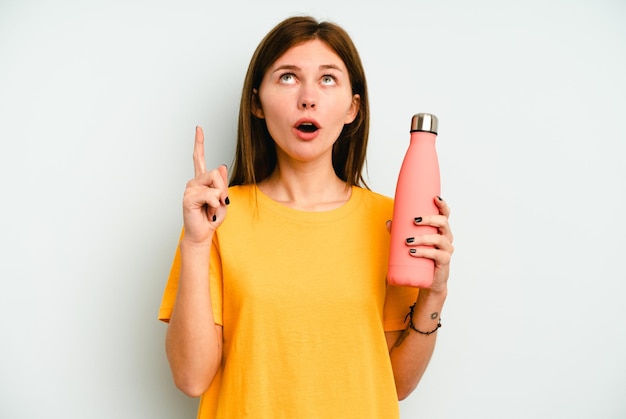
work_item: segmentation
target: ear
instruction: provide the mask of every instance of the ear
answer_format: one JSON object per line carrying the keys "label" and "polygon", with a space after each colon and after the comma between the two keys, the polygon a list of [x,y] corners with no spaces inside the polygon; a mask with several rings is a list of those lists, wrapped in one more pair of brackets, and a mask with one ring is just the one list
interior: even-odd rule
{"label": "ear", "polygon": [[254,87],[253,90],[251,101],[251,111],[254,116],[260,119],[264,119],[264,114],[261,106],[257,88],[256,90]]}
{"label": "ear", "polygon": [[360,95],[356,94],[354,94],[352,100],[348,113],[345,120],[344,119],[344,124],[348,124],[352,123],[358,114],[360,107]]}

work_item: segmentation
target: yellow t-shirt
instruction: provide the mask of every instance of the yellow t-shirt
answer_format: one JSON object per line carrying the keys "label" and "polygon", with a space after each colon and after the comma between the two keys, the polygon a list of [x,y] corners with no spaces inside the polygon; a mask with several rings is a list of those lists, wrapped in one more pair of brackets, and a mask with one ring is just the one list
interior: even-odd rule
{"label": "yellow t-shirt", "polygon": [[[350,201],[337,209],[321,212],[298,211],[273,201],[253,185],[229,188],[230,203],[226,218],[215,234],[211,252],[209,277],[215,322],[223,326],[223,363],[209,390],[201,398],[198,418],[311,419],[343,418],[374,419],[399,418],[399,408],[384,331],[404,329],[404,318],[417,295],[417,289],[387,286],[386,278],[389,236],[384,223],[392,217],[392,199],[358,187],[353,187]],[[177,250],[159,313],[160,320],[169,320],[174,304],[180,268],[180,256]]]}

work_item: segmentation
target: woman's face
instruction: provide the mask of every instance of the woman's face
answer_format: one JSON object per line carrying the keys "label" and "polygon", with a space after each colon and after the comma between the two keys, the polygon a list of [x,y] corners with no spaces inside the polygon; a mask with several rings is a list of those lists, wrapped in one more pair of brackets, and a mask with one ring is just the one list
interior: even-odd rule
{"label": "woman's face", "polygon": [[358,94],[353,95],[347,68],[339,56],[324,43],[318,40],[312,40],[294,46],[272,64],[265,74],[258,91],[258,95],[260,107],[253,107],[254,116],[265,119],[268,130],[277,145],[277,154],[279,161],[291,160],[300,162],[323,161],[332,162],[332,146],[339,136],[345,124],[352,123],[358,112],[360,98]]}

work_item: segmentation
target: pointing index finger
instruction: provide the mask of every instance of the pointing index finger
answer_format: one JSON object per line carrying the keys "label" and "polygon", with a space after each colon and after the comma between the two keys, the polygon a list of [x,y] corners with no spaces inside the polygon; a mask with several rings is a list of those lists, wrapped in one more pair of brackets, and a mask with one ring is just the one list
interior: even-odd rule
{"label": "pointing index finger", "polygon": [[202,128],[200,126],[196,126],[195,139],[193,154],[194,171],[195,177],[197,177],[202,174],[206,172],[205,156],[204,151],[204,136]]}

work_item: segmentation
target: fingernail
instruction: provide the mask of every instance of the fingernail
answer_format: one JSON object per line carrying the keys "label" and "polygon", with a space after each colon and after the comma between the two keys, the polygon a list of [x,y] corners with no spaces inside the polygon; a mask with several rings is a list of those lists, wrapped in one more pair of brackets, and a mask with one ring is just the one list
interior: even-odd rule
{"label": "fingernail", "polygon": [[439,201],[443,201],[444,200],[440,197],[442,196],[437,196],[437,197]]}
{"label": "fingernail", "polygon": [[409,244],[414,242],[415,241],[414,237],[411,237],[406,239],[406,243],[408,243]]}
{"label": "fingernail", "polygon": [[414,220],[415,223],[419,223],[422,222],[422,217],[416,217]]}
{"label": "fingernail", "polygon": [[408,251],[412,254],[414,254],[418,251],[415,249],[411,249]]}
{"label": "fingernail", "polygon": [[212,218],[212,221],[215,222],[217,218],[218,217],[214,214]]}
{"label": "fingernail", "polygon": [[225,202],[226,205],[229,205],[230,204],[230,200],[229,197],[226,197]]}

